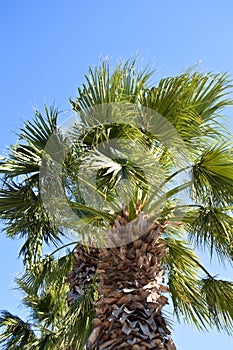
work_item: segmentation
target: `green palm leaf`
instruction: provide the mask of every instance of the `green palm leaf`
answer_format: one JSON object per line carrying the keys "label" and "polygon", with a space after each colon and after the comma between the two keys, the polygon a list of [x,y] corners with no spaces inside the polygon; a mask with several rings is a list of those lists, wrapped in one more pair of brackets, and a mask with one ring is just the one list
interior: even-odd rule
{"label": "green palm leaf", "polygon": [[207,202],[209,197],[213,197],[213,200],[219,202],[225,201],[227,203],[231,204],[232,200],[233,189],[232,185],[233,177],[233,159],[232,146],[225,142],[224,143],[217,142],[204,149],[199,159],[196,163],[193,168],[192,174],[193,188],[193,195],[194,199],[202,201]]}
{"label": "green palm leaf", "polygon": [[62,232],[50,221],[42,203],[39,188],[39,172],[42,162],[44,149],[48,140],[56,129],[58,111],[52,107],[49,109],[45,106],[45,117],[38,111],[35,112],[35,118],[33,122],[26,122],[19,135],[20,139],[19,143],[11,148],[11,152],[0,163],[0,173],[4,174],[3,185],[0,191],[0,211],[1,217],[4,221],[7,235],[11,237],[23,237],[25,240],[19,254],[24,256],[24,262],[30,264],[36,261],[42,254],[42,242],[56,244],[61,241]]}
{"label": "green palm leaf", "polygon": [[[200,267],[198,258],[191,248],[186,240],[178,238],[180,234],[176,238],[173,233],[171,236],[166,238],[167,246],[169,250],[165,258],[165,262],[168,266],[168,282],[173,304],[175,315],[179,321],[183,320],[188,323],[192,323],[201,330],[206,330],[208,326],[211,326],[207,314],[207,305],[201,291],[200,284],[199,271]],[[177,236],[177,230],[171,230],[175,233],[175,236]]]}
{"label": "green palm leaf", "polygon": [[143,89],[145,88],[152,73],[147,69],[138,72],[135,67],[136,59],[128,61],[117,64],[112,73],[109,61],[103,61],[99,67],[89,69],[88,75],[85,76],[86,80],[86,84],[82,84],[82,88],[78,88],[78,95],[75,102],[70,100],[74,110],[83,112],[96,105],[114,102],[125,102],[136,103]]}
{"label": "green palm leaf", "polygon": [[233,240],[233,219],[230,214],[232,211],[232,207],[218,207],[213,204],[212,205],[202,206],[197,209],[187,212],[184,218],[186,228],[189,233],[189,238],[196,246],[200,246],[207,247],[209,250],[212,257],[213,252],[216,252],[221,260],[224,260],[224,258],[232,259],[233,254],[232,253],[233,248],[232,244]]}
{"label": "green palm leaf", "polygon": [[29,323],[25,322],[17,316],[14,315],[7,311],[2,311],[0,317],[0,328],[2,329],[0,335],[0,342],[3,350],[30,349],[28,345],[33,342],[36,338],[35,334],[32,329]]}
{"label": "green palm leaf", "polygon": [[208,316],[212,324],[214,324],[219,331],[225,331],[227,334],[232,335],[233,323],[233,283],[229,281],[222,280],[214,278],[206,277],[208,278],[203,279],[201,283],[203,296],[205,297],[208,308]]}
{"label": "green palm leaf", "polygon": [[34,262],[41,257],[42,251],[42,246],[43,242],[48,244],[52,243],[56,245],[61,239],[62,232],[58,230],[54,223],[50,221],[43,207],[40,196],[30,182],[26,181],[18,185],[10,180],[4,184],[4,188],[0,192],[0,212],[1,216],[4,221],[6,229],[6,234],[10,237],[23,237],[25,241],[20,251],[20,255],[24,255],[24,261],[28,263]]}
{"label": "green palm leaf", "polygon": [[[93,305],[93,303],[97,298],[97,286],[94,280],[93,283],[86,287],[83,295],[73,302],[69,310],[66,315],[64,322],[63,339],[61,345],[65,347],[65,344],[75,344],[76,348],[82,350],[87,343],[88,338],[93,328],[93,324],[92,322],[94,318],[95,312]],[[65,331],[69,328],[69,332]]]}
{"label": "green palm leaf", "polygon": [[231,100],[227,98],[230,92],[231,84],[228,74],[207,74],[192,72],[186,73],[176,77],[161,79],[157,86],[148,91],[144,91],[143,98],[141,102],[143,105],[156,111],[169,121],[175,127],[186,143],[186,146],[200,147],[206,137],[214,138],[218,135],[222,135],[226,132],[221,125],[220,129],[216,119],[221,109],[232,104]]}

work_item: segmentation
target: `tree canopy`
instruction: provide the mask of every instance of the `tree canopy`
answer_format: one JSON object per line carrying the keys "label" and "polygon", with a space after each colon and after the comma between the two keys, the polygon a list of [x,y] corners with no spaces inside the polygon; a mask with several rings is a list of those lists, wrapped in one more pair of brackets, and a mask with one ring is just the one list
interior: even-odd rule
{"label": "tree canopy", "polygon": [[[201,263],[195,247],[202,247],[211,257],[216,253],[220,262],[231,262],[233,254],[232,204],[233,196],[233,166],[232,139],[224,124],[222,117],[223,110],[232,104],[230,96],[232,85],[229,75],[188,71],[174,77],[165,78],[156,83],[152,83],[153,73],[148,66],[144,71],[137,68],[136,60],[128,60],[112,68],[110,62],[104,61],[94,69],[90,67],[84,84],[78,88],[76,100],[69,100],[76,120],[67,127],[58,123],[59,111],[53,107],[45,107],[44,114],[36,109],[34,119],[26,122],[20,131],[17,144],[10,147],[0,164],[2,183],[0,191],[0,212],[6,235],[12,238],[22,238],[24,242],[19,253],[25,264],[25,271],[18,284],[25,294],[24,303],[32,311],[32,321],[25,322],[7,311],[2,312],[0,320],[3,331],[0,339],[5,349],[29,349],[33,346],[39,349],[65,348],[79,345],[83,349],[91,328],[93,313],[92,301],[96,298],[95,282],[70,309],[66,304],[65,296],[69,289],[65,281],[72,268],[72,251],[61,257],[57,253],[69,236],[69,244],[97,242],[101,235],[111,228],[117,218],[131,222],[142,212],[166,227],[162,238],[168,249],[163,261],[167,269],[166,277],[176,318],[180,321],[192,323],[201,330],[216,328],[229,334],[233,332],[233,283],[211,275]],[[55,254],[45,255],[42,249],[46,243],[50,247],[55,246]]]}

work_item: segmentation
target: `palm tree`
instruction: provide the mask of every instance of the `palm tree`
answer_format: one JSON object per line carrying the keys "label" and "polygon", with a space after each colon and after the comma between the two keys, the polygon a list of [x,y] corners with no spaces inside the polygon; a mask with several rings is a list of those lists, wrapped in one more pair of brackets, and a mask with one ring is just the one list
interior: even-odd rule
{"label": "palm tree", "polygon": [[[82,299],[82,311],[74,313],[80,324],[69,333],[65,327],[63,334],[69,334],[62,343],[63,349],[74,346],[82,350],[88,334],[87,349],[176,349],[170,337],[169,321],[162,310],[168,302],[165,292],[170,294],[175,316],[203,330],[216,327],[220,331],[232,334],[233,318],[233,283],[211,275],[201,263],[194,248],[203,246],[212,257],[216,253],[221,262],[232,260],[232,239],[233,157],[230,136],[222,124],[220,112],[233,102],[228,96],[231,88],[229,77],[225,74],[202,73],[189,71],[178,76],[164,79],[153,85],[149,81],[152,75],[149,68],[138,72],[134,60],[117,65],[112,72],[109,62],[102,62],[98,68],[90,68],[85,83],[78,90],[77,98],[71,104],[78,117],[68,131],[58,127],[56,110],[46,108],[45,119],[38,110],[33,122],[27,122],[21,131],[19,141],[1,162],[0,171],[4,174],[0,200],[0,212],[6,224],[6,234],[11,237],[25,237],[25,242],[20,252],[24,259],[28,273],[44,266],[46,259],[42,258],[42,243],[59,245],[66,234],[76,236],[73,269],[68,276],[70,287],[68,302],[71,311]],[[45,269],[44,278],[63,278],[69,270],[62,270],[54,276],[49,269]],[[92,317],[93,331],[89,324]]]}

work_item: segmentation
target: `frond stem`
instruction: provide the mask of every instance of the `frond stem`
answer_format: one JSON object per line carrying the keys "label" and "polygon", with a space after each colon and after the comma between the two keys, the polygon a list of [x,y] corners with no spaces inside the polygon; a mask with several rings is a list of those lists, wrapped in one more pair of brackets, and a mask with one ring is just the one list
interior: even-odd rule
{"label": "frond stem", "polygon": [[200,262],[194,258],[191,259],[204,271],[209,278],[214,279],[214,276],[212,276]]}
{"label": "frond stem", "polygon": [[192,166],[187,166],[178,170],[168,177],[161,185],[162,188],[165,184],[166,184],[174,177],[180,173],[186,170],[188,170],[192,168],[194,166],[190,165]]}
{"label": "frond stem", "polygon": [[80,242],[78,241],[73,241],[75,242],[71,242],[60,247],[55,250],[49,254],[50,256],[55,254],[60,250],[65,248],[71,245],[76,244],[76,245]]}

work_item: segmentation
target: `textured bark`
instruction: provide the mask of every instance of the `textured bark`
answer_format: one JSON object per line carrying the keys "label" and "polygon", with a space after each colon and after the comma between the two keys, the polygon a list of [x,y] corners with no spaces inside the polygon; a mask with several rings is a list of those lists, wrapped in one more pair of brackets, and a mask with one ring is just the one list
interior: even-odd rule
{"label": "textured bark", "polygon": [[85,293],[85,289],[92,283],[96,273],[97,265],[97,261],[96,257],[100,254],[98,249],[86,247],[79,243],[76,247],[74,263],[73,269],[72,273],[68,277],[68,282],[70,286],[70,291],[68,295],[68,304],[70,305],[82,295]]}
{"label": "textured bark", "polygon": [[77,246],[76,261],[71,286],[73,290],[69,297],[70,302],[75,298],[75,294],[80,295],[83,289],[83,283],[87,283],[86,278],[92,278],[97,271],[99,299],[94,304],[96,315],[94,322],[94,329],[89,338],[87,349],[97,350],[124,349],[159,349],[175,350],[175,346],[170,338],[170,332],[160,310],[167,304],[167,299],[163,294],[169,291],[164,282],[165,267],[160,263],[167,251],[165,244],[160,238],[165,228],[158,223],[148,223],[144,216],[140,215],[138,220],[128,225],[122,225],[112,230],[112,236],[124,238],[124,234],[129,234],[129,226],[132,236],[138,236],[139,229],[142,233],[141,237],[132,242],[120,247],[111,248],[91,249],[88,254],[81,246]]}

